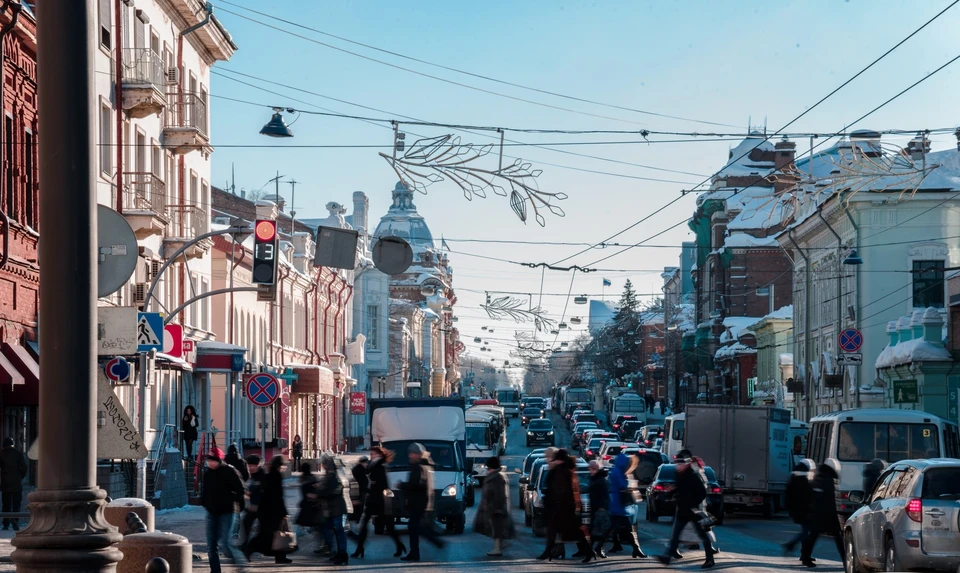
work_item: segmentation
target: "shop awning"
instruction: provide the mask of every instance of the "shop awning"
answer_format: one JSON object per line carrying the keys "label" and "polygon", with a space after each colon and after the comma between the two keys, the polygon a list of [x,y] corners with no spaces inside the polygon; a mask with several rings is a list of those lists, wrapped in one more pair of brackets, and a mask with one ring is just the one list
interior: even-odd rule
{"label": "shop awning", "polygon": [[194,367],[197,372],[214,372],[221,373],[242,372],[246,363],[245,356],[247,351],[245,347],[217,341],[198,341],[197,346],[197,359]]}
{"label": "shop awning", "polygon": [[0,353],[0,384],[14,386],[25,384],[25,377],[19,372],[17,368],[4,354]]}
{"label": "shop awning", "polygon": [[326,367],[315,365],[287,365],[287,367],[297,375],[297,379],[293,381],[290,389],[291,393],[335,395],[335,384],[333,371]]}
{"label": "shop awning", "polygon": [[19,345],[4,343],[2,347],[2,353],[16,368],[26,382],[33,384],[39,384],[40,368],[37,362],[26,348]]}
{"label": "shop awning", "polygon": [[156,356],[156,366],[159,368],[164,368],[188,371],[193,371],[193,366],[186,361],[176,357],[162,353],[158,353]]}

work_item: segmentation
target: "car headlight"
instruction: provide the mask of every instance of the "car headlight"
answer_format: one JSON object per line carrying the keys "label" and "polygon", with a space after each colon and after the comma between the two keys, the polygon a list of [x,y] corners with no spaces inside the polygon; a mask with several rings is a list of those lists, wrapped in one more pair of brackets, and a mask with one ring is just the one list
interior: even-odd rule
{"label": "car headlight", "polygon": [[394,497],[394,493],[393,491],[389,489],[385,489],[383,492],[384,497],[387,498],[392,498]]}
{"label": "car headlight", "polygon": [[457,488],[455,484],[452,484],[445,487],[442,492],[442,496],[447,497],[453,497],[457,495]]}
{"label": "car headlight", "polygon": [[554,433],[554,431],[552,430],[550,431],[548,431],[547,434],[548,436],[552,436]]}
{"label": "car headlight", "polygon": [[534,432],[530,431],[529,432],[528,430],[527,435],[530,436],[534,435]]}

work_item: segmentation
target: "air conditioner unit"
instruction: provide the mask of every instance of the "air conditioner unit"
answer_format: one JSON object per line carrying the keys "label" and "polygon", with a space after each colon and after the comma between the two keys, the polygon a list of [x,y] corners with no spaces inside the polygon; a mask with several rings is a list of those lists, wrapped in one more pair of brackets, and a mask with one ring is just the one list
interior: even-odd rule
{"label": "air conditioner unit", "polygon": [[180,83],[180,70],[176,67],[171,67],[166,72],[166,79],[168,85],[176,85]]}
{"label": "air conditioner unit", "polygon": [[160,269],[162,265],[162,261],[156,260],[150,260],[150,268],[149,273],[148,280],[153,281],[159,275]]}
{"label": "air conditioner unit", "polygon": [[146,299],[149,286],[146,282],[142,283],[136,283],[132,285],[132,301],[134,305],[142,307],[146,304]]}

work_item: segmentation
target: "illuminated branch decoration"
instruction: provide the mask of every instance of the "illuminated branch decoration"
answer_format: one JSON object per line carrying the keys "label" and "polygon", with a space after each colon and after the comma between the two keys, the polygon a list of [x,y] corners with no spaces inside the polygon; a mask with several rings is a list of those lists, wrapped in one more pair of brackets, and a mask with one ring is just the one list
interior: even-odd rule
{"label": "illuminated branch decoration", "polygon": [[493,143],[480,146],[462,142],[459,136],[447,135],[417,140],[399,157],[396,152],[405,150],[403,134],[395,131],[395,152],[391,154],[379,153],[391,166],[404,184],[410,188],[425,194],[428,186],[448,179],[459,187],[468,201],[475,197],[486,198],[488,190],[499,196],[509,197],[510,207],[522,221],[527,222],[529,205],[535,219],[542,227],[546,223],[541,211],[548,211],[562,218],[566,213],[554,202],[567,199],[567,195],[561,192],[553,193],[541,191],[536,181],[542,171],[519,158],[507,165],[503,164],[502,133],[499,151],[499,163],[495,169],[481,167],[477,161],[490,154],[494,147]]}
{"label": "illuminated branch decoration", "polygon": [[541,359],[552,352],[545,341],[537,340],[534,333],[522,331],[515,331],[515,337],[517,344],[517,348],[511,351],[511,356],[519,357],[529,360],[536,360]]}
{"label": "illuminated branch decoration", "polygon": [[511,318],[518,323],[533,322],[535,327],[538,331],[545,332],[556,326],[556,321],[546,316],[546,312],[540,307],[524,308],[524,301],[508,296],[504,296],[493,300],[481,306],[487,313],[490,318],[497,320],[501,320],[506,317]]}

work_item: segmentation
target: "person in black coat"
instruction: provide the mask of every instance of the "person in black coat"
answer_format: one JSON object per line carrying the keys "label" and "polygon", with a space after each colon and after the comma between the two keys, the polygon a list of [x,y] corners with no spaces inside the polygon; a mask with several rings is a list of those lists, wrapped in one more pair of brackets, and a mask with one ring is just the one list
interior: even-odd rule
{"label": "person in black coat", "polygon": [[365,506],[370,487],[368,473],[369,460],[366,456],[362,456],[350,471],[358,486],[358,501],[351,516],[351,521],[359,522]]}
{"label": "person in black coat", "polygon": [[[594,544],[594,552],[598,557],[607,558],[603,550],[603,546],[608,537],[612,526],[610,512],[610,490],[608,480],[608,471],[600,466],[597,460],[592,460],[589,465],[590,476],[589,488],[591,533]],[[605,518],[606,524],[601,523]]]}
{"label": "person in black coat", "polygon": [[245,460],[240,457],[238,448],[235,444],[231,444],[228,448],[226,457],[224,459],[225,462],[237,470],[244,482],[248,481],[250,476]]}
{"label": "person in black coat", "polygon": [[802,460],[794,469],[793,473],[788,480],[785,493],[787,510],[789,515],[794,522],[800,525],[801,529],[799,533],[783,545],[784,553],[788,554],[792,552],[798,543],[805,541],[810,531],[810,521],[813,492],[810,483],[809,476],[811,469],[812,460]]}
{"label": "person in black coat", "polygon": [[[27,474],[28,468],[23,453],[15,448],[14,438],[8,437],[3,440],[3,448],[0,452],[0,492],[2,492],[2,512],[19,512],[21,508],[23,487],[23,481]],[[7,530],[11,524],[15,531],[19,531],[19,519],[3,519],[3,530]]]}
{"label": "person in black coat", "polygon": [[405,492],[409,514],[408,530],[409,534],[410,552],[400,560],[416,562],[420,560],[419,539],[421,535],[437,547],[442,548],[445,544],[437,535],[429,520],[433,520],[434,488],[434,482],[432,466],[428,453],[422,444],[412,443],[408,450],[410,465],[410,471],[408,480],[399,484],[401,490]]}
{"label": "person in black coat", "polygon": [[835,485],[838,478],[839,462],[831,458],[819,466],[811,484],[812,498],[811,530],[801,547],[801,562],[808,567],[814,566],[812,552],[817,540],[820,535],[828,535],[833,537],[842,561],[845,562],[846,554],[836,506],[836,489]]}
{"label": "person in black coat", "polygon": [[198,440],[198,435],[199,419],[195,409],[192,405],[188,405],[184,409],[183,415],[181,421],[181,434],[184,444],[184,448],[187,459],[191,459],[193,455],[193,444]]}
{"label": "person in black coat", "polygon": [[238,508],[242,507],[244,500],[244,487],[240,475],[234,468],[223,461],[223,453],[219,448],[213,447],[207,456],[207,469],[203,475],[203,486],[201,492],[201,506],[207,511],[206,526],[206,538],[211,573],[221,573],[220,556],[221,550],[230,553],[236,563],[241,566],[244,562],[242,553],[233,546],[230,539]]}
{"label": "person in black coat", "polygon": [[263,469],[259,455],[253,454],[246,458],[248,478],[245,483],[247,503],[246,510],[242,518],[240,531],[242,535],[244,552],[249,554],[248,547],[251,540],[250,534],[254,523],[257,519],[257,512],[263,496],[263,485],[266,479],[266,473]]}
{"label": "person in black coat", "polygon": [[393,460],[394,455],[392,451],[379,447],[372,447],[371,452],[371,460],[366,469],[369,476],[369,488],[364,510],[358,527],[359,531],[356,551],[351,556],[355,558],[364,558],[364,545],[368,532],[368,522],[375,517],[384,517],[384,524],[386,532],[394,542],[396,549],[394,557],[401,557],[406,551],[395,530],[394,519],[386,509],[385,492],[390,491],[386,470],[386,466]]}
{"label": "person in black coat", "polygon": [[669,565],[672,559],[677,553],[681,534],[687,525],[691,524],[703,544],[706,554],[706,560],[701,568],[710,568],[715,565],[713,544],[709,537],[700,524],[697,514],[701,504],[707,497],[706,485],[701,476],[698,468],[693,467],[696,463],[691,452],[685,449],[680,451],[677,456],[677,473],[675,494],[676,512],[670,541],[665,554],[657,557],[663,565]]}
{"label": "person in black coat", "polygon": [[323,473],[317,485],[317,494],[320,500],[324,518],[321,531],[327,545],[332,548],[336,539],[337,551],[331,560],[334,565],[346,565],[348,561],[346,539],[343,524],[343,519],[348,510],[344,493],[343,483],[338,472],[336,461],[331,456],[324,456],[321,460]]}
{"label": "person in black coat", "polygon": [[262,483],[262,496],[256,510],[259,529],[257,536],[251,540],[247,547],[248,556],[253,553],[260,553],[264,555],[273,555],[277,564],[293,563],[284,554],[276,553],[272,550],[274,534],[279,531],[283,521],[288,514],[285,506],[283,488],[283,469],[285,462],[283,456],[276,456],[271,460],[270,469]]}

